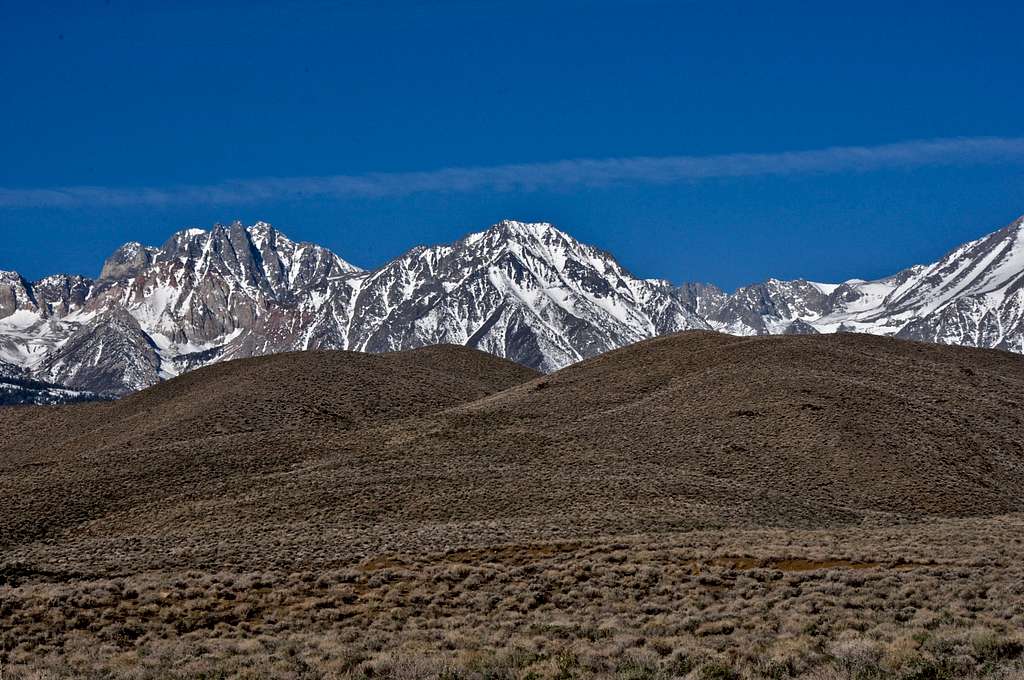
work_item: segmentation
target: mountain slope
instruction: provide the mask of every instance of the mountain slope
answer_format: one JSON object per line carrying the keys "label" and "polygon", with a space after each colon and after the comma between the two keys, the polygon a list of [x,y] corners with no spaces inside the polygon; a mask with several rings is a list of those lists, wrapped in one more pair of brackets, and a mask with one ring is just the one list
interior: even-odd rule
{"label": "mountain slope", "polygon": [[706,317],[713,328],[738,335],[759,335],[785,332],[794,322],[818,332],[855,331],[932,342],[1024,352],[1024,216],[999,230],[955,249],[933,264],[914,266],[889,277],[873,281],[853,280],[838,284],[811,283],[804,280],[782,281],[774,279],[740,289],[723,299],[714,293],[691,292],[690,308],[711,307]]}
{"label": "mountain slope", "polygon": [[[344,432],[413,416],[428,416],[449,407],[486,396],[539,375],[531,369],[469,348],[437,346],[405,352],[380,354],[334,351],[300,352],[222,362],[164,382],[120,400],[69,407],[0,409],[0,495],[9,501],[0,519],[0,546],[31,536],[37,536],[121,509],[131,512],[149,504],[171,506],[194,494],[217,494],[240,491],[260,476],[292,470],[292,465],[314,456],[328,438]],[[36,486],[45,479],[45,491]]]}
{"label": "mountain slope", "polygon": [[[749,512],[774,512],[776,520],[822,522],[872,512],[967,514],[1013,512],[1024,477],[1024,438],[1020,408],[1024,405],[1024,358],[1010,354],[900,341],[858,334],[741,338],[709,333],[687,333],[642,342],[569,367],[541,380],[448,412],[450,421],[472,430],[463,438],[478,455],[511,456],[523,443],[510,436],[529,422],[544,423],[531,443],[531,455],[555,465],[568,465],[597,484],[614,469],[649,479],[650,493],[730,508],[750,504]],[[437,451],[452,451],[445,426],[420,436],[418,446]],[[813,506],[816,519],[802,513]],[[592,474],[581,469],[599,463]],[[637,505],[662,503],[648,498]]]}
{"label": "mountain slope", "polygon": [[580,243],[546,223],[531,224],[506,221],[449,245],[415,249],[361,280],[355,299],[350,348],[368,351],[383,351],[440,343],[466,344],[544,370],[553,370],[579,360],[653,335],[694,328],[706,328],[706,324],[682,305],[665,286],[634,278],[606,252]]}
{"label": "mountain slope", "polygon": [[153,384],[159,380],[160,358],[150,336],[144,332],[136,319],[125,308],[113,307],[93,318],[90,323],[81,325],[61,346],[46,356],[32,373],[46,380],[75,389],[87,390],[95,386],[117,385],[129,390],[137,390]]}
{"label": "mountain slope", "polygon": [[442,346],[395,354],[303,352],[225,362],[178,377],[111,404],[0,409],[0,647],[12,678],[312,677],[433,678],[595,677],[606,678],[1015,678],[1024,652],[1024,514],[1019,511],[1024,478],[1024,356],[852,334],[746,338],[691,331],[644,341],[544,376],[473,349]]}
{"label": "mountain slope", "polygon": [[910,316],[910,322],[899,331],[900,337],[980,347],[993,347],[1024,353],[1024,217],[1001,230],[957,248],[938,262],[912,274],[888,295],[885,309],[889,315]]}

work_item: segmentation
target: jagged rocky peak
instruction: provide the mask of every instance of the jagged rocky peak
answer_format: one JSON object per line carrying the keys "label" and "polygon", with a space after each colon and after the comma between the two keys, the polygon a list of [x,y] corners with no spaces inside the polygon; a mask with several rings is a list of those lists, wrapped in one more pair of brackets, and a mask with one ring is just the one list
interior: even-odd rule
{"label": "jagged rocky peak", "polygon": [[834,307],[842,304],[855,302],[864,297],[864,293],[861,289],[860,285],[866,283],[864,280],[856,279],[844,282],[836,286],[829,295],[829,306]]}
{"label": "jagged rocky peak", "polygon": [[555,228],[553,224],[546,222],[527,222],[509,219],[505,219],[480,232],[475,232],[466,237],[468,241],[473,242],[484,236],[491,235],[507,238],[542,238],[546,235],[557,233],[565,237],[564,233]]}
{"label": "jagged rocky peak", "polygon": [[[738,334],[787,333],[812,327],[819,332],[865,332],[931,342],[997,348],[1024,353],[1024,216],[998,230],[957,247],[933,264],[912,266],[890,276],[874,280],[851,279],[839,284],[814,283],[800,279],[792,281],[771,280],[739,289],[705,318],[717,329]],[[693,295],[709,309],[714,304],[701,300],[699,288]]]}
{"label": "jagged rocky peak", "polygon": [[37,304],[31,286],[17,271],[0,271],[0,319],[9,316],[20,310],[26,310],[33,311],[37,309]]}
{"label": "jagged rocky peak", "polygon": [[415,248],[359,281],[349,336],[349,348],[371,351],[385,351],[438,343],[467,344],[543,370],[554,370],[575,361],[661,332],[708,327],[678,302],[668,288],[632,276],[609,253],[575,240],[549,223],[534,223],[506,220],[447,245]]}
{"label": "jagged rocky peak", "polygon": [[1001,229],[955,248],[936,263],[919,269],[906,277],[889,295],[886,302],[888,307],[896,312],[917,308],[923,304],[950,301],[955,297],[994,293],[998,292],[1008,294],[1020,288],[1024,279],[1024,217],[1020,217]]}
{"label": "jagged rocky peak", "polygon": [[228,224],[216,224],[209,230],[193,227],[176,232],[159,248],[145,246],[137,242],[127,243],[108,258],[100,279],[121,279],[139,274],[149,267],[163,263],[202,261],[205,268],[213,267],[223,274],[228,273],[258,287],[265,277],[276,292],[306,277],[338,276],[362,271],[322,246],[306,242],[295,242],[267,222],[259,221],[248,227],[238,220]]}
{"label": "jagged rocky peak", "polygon": [[200,256],[209,235],[207,230],[196,227],[190,227],[176,232],[170,236],[159,249],[159,259],[175,259],[179,258],[194,259]]}
{"label": "jagged rocky peak", "polygon": [[198,260],[212,252],[219,254],[226,252],[231,253],[240,249],[245,252],[251,246],[246,228],[237,221],[227,225],[218,223],[208,230],[196,227],[192,227],[177,231],[158,249],[157,261],[186,260]]}
{"label": "jagged rocky peak", "polygon": [[58,274],[49,276],[34,283],[32,288],[40,313],[45,317],[62,317],[84,308],[91,294],[94,284],[92,280],[86,277],[79,275]]}
{"label": "jagged rocky peak", "polygon": [[526,222],[515,220],[503,220],[484,231],[471,234],[453,246],[466,246],[475,251],[482,251],[492,258],[504,252],[510,253],[516,260],[537,275],[548,278],[552,282],[569,280],[586,287],[592,293],[605,297],[614,293],[634,297],[640,289],[661,288],[660,284],[636,278],[608,252],[595,246],[581,242],[548,222]]}
{"label": "jagged rocky peak", "polygon": [[137,241],[131,241],[124,244],[106,259],[100,274],[100,280],[117,279],[127,278],[138,274],[150,266],[159,252],[156,248],[148,247]]}
{"label": "jagged rocky peak", "polygon": [[635,277],[610,253],[596,246],[581,242],[548,222],[525,222],[514,220],[503,220],[485,231],[472,234],[455,244],[456,250],[461,246],[480,251],[496,263],[500,262],[499,254],[508,253],[515,268],[513,281],[521,281],[523,276],[534,277],[550,285],[569,285],[591,296],[596,300],[608,300],[618,297],[640,305],[654,294],[672,297],[667,282],[660,280],[648,280]]}
{"label": "jagged rocky peak", "polygon": [[918,269],[899,284],[886,299],[887,308],[907,322],[898,330],[897,337],[950,344],[997,348],[1017,352],[1024,352],[1024,217],[1020,217],[998,231],[960,246],[935,263]]}
{"label": "jagged rocky peak", "polygon": [[240,222],[236,221],[229,225],[217,224],[209,233],[203,254],[204,265],[225,269],[224,273],[229,273],[251,284],[258,284],[255,257],[255,250],[247,230]]}
{"label": "jagged rocky peak", "polygon": [[675,288],[675,294],[687,309],[703,318],[708,318],[714,315],[729,300],[729,295],[719,287],[713,284],[696,282],[686,282]]}
{"label": "jagged rocky peak", "polygon": [[496,248],[542,247],[571,248],[575,249],[582,248],[601,253],[610,259],[610,255],[592,246],[583,244],[549,222],[525,222],[514,220],[503,220],[483,231],[471,233],[451,246],[484,249],[494,252]]}
{"label": "jagged rocky peak", "polygon": [[784,332],[790,321],[799,318],[818,317],[828,309],[828,296],[819,284],[814,284],[803,279],[787,281],[772,278],[764,282],[740,288],[712,310],[710,304],[708,318],[727,332],[744,335],[755,334],[759,335]]}
{"label": "jagged rocky peak", "polygon": [[327,288],[331,279],[361,273],[361,269],[349,263],[325,247],[309,242],[295,242],[266,222],[260,221],[246,229],[254,249],[258,256],[260,266],[274,289],[279,292],[282,287],[289,287],[297,281],[321,291]]}

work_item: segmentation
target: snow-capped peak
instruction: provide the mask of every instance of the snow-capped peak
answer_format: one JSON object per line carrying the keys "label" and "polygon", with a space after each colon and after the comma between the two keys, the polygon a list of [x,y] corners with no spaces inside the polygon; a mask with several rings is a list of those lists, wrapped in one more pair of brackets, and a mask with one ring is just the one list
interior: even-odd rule
{"label": "snow-capped peak", "polygon": [[1024,216],[1000,229],[953,249],[938,261],[927,265],[915,265],[890,276],[872,281],[854,278],[837,285],[771,279],[762,284],[746,287],[710,305],[700,299],[700,290],[690,302],[691,308],[710,308],[708,319],[714,327],[737,335],[785,332],[796,319],[820,332],[851,330],[944,343],[1024,351]]}
{"label": "snow-capped peak", "polygon": [[631,276],[608,253],[579,242],[549,223],[505,220],[451,244],[415,248],[361,280],[349,345],[356,350],[382,351],[442,342],[468,344],[548,371],[608,349],[662,332],[707,326],[684,308],[667,288]]}
{"label": "snow-capped peak", "polygon": [[727,293],[710,284],[685,283],[675,289],[665,280],[633,277],[610,253],[575,239],[550,223],[505,220],[450,244],[416,247],[374,271],[363,272],[320,245],[293,241],[264,220],[247,227],[240,222],[175,232],[159,249],[132,240],[110,255],[98,280],[56,274],[31,284],[15,272],[0,272],[0,359],[48,381],[99,392],[123,392],[215,361],[289,350],[320,348],[391,351],[438,343],[464,343],[547,371],[650,336],[687,329],[711,327],[736,334],[833,332],[851,330],[1024,352],[1024,217],[998,231],[960,246],[933,264],[915,266],[874,282],[854,278],[838,284],[772,279]]}
{"label": "snow-capped peak", "polygon": [[572,238],[555,228],[551,223],[543,222],[524,222],[515,220],[505,219],[491,226],[485,230],[471,233],[464,237],[460,242],[470,245],[483,241],[494,242],[519,239],[542,239],[546,236],[554,234],[567,238]]}
{"label": "snow-capped peak", "polygon": [[556,232],[561,236],[566,236],[566,234],[556,229],[551,223],[545,222],[525,222],[514,220],[502,220],[492,229],[503,230],[507,233],[536,238],[540,238],[552,232]]}

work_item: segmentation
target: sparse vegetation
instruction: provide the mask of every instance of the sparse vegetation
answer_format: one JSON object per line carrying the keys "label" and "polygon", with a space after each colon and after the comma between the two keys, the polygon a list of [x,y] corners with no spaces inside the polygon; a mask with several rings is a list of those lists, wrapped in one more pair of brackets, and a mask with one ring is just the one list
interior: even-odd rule
{"label": "sparse vegetation", "polygon": [[[691,334],[645,342],[530,383],[532,372],[454,347],[367,359],[352,372],[328,355],[288,355],[197,371],[121,402],[0,414],[0,664],[3,680],[57,678],[677,678],[1024,679],[1024,514],[1017,513],[1024,472],[1018,398],[1024,393],[1024,369],[1020,357],[859,337],[741,339]],[[383,362],[389,378],[359,378],[372,362]],[[48,439],[30,435],[25,427],[54,427]],[[968,381],[953,360],[972,369]]]}
{"label": "sparse vegetation", "polygon": [[[67,579],[6,568],[7,584],[0,588],[0,654],[7,678],[118,677],[557,678],[1003,678],[1024,678],[1024,624],[1023,515],[986,520],[947,520],[895,528],[810,531],[700,532],[669,537],[634,537],[626,541],[506,547],[425,555],[393,554],[323,571],[156,571],[117,577]],[[858,566],[831,564],[837,555]]]}

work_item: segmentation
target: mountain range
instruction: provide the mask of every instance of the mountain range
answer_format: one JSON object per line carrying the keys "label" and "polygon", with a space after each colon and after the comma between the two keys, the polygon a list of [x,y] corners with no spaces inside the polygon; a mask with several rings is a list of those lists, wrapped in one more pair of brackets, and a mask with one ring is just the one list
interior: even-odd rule
{"label": "mountain range", "polygon": [[371,272],[358,268],[320,245],[293,241],[268,223],[216,225],[210,230],[191,228],[174,233],[160,248],[128,242],[106,259],[98,279],[60,273],[32,283],[14,271],[0,271],[0,374],[103,395],[123,395],[202,366],[231,359],[307,349],[343,349],[383,353],[437,344],[465,345],[547,372],[643,339],[685,330],[717,330],[736,335],[807,334],[852,331],[934,342],[1024,352],[1024,216],[1003,228],[958,247],[934,264],[914,266],[879,280],[835,283],[772,279],[728,293],[713,285],[637,278],[607,252],[580,242],[550,224],[507,220],[450,244],[415,248]]}

